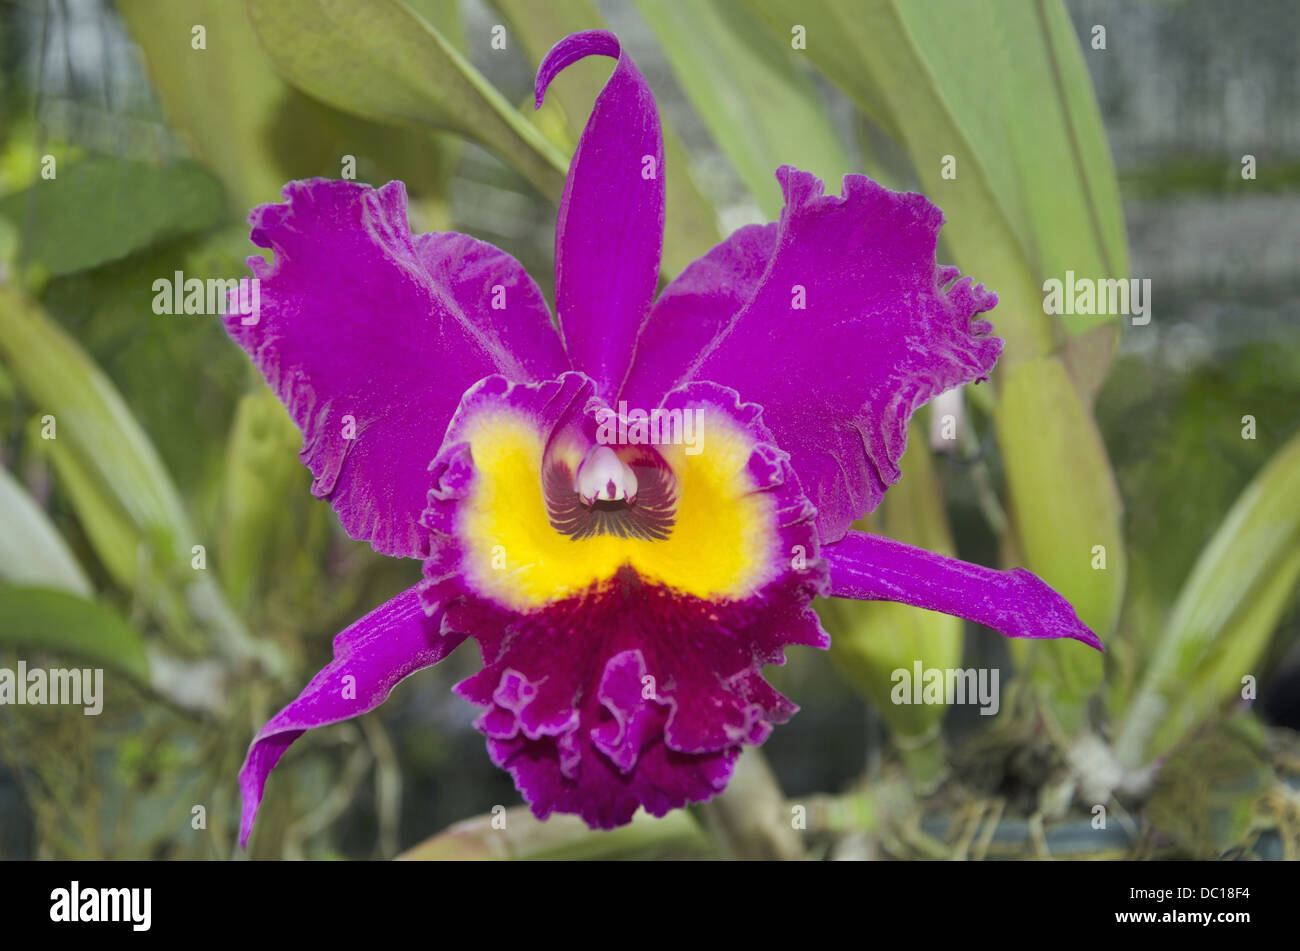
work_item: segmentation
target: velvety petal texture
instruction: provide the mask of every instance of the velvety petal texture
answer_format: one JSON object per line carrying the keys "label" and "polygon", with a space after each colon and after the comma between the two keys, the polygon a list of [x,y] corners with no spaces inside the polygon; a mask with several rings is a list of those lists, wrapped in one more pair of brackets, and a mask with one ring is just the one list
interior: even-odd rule
{"label": "velvety petal texture", "polygon": [[887,487],[898,480],[908,421],[915,409],[948,388],[987,377],[1002,347],[986,321],[972,318],[996,305],[996,296],[934,261],[942,213],[921,195],[892,192],[860,175],[844,176],[841,196],[825,195],[823,183],[813,175],[785,166],[776,173],[787,199],[778,224],[742,229],[687,270],[665,290],[639,335],[632,369],[620,397],[633,405],[655,405],[663,393],[692,380],[711,380],[761,402],[777,444],[789,454],[807,495],[818,509],[818,526],[825,541],[837,540],[855,519],[875,508]]}
{"label": "velvety petal texture", "polygon": [[1005,636],[1035,638],[1073,638],[1098,649],[1104,649],[1099,638],[1082,622],[1068,602],[1034,574],[1020,567],[1006,572],[994,570],[923,550],[881,536],[851,530],[842,540],[823,549],[830,567],[831,595],[852,599],[893,601],[956,616],[990,628]]}
{"label": "velvety petal texture", "polygon": [[442,612],[435,607],[427,610],[417,588],[410,589],[361,618],[334,638],[334,661],[318,673],[297,698],[270,720],[254,737],[239,777],[243,803],[240,843],[246,845],[261,801],[267,777],[292,743],[307,730],[358,716],[379,706],[399,682],[416,671],[437,663],[464,640],[464,635],[444,631]]}
{"label": "velvety petal texture", "polygon": [[655,100],[645,80],[612,32],[588,31],[567,36],[550,51],[539,66],[535,87],[539,108],[552,78],[569,65],[592,54],[616,58],[615,70],[597,98],[570,165],[558,212],[555,246],[556,300],[558,319],[573,367],[590,375],[604,399],[612,398],[628,367],[635,335],[650,307],[658,280],[663,238],[665,197],[662,136]]}
{"label": "velvety petal texture", "polygon": [[485,375],[502,372],[517,380],[550,379],[568,366],[539,289],[512,257],[483,242],[455,233],[410,234],[404,185],[394,181],[379,189],[353,182],[318,179],[287,184],[284,204],[261,205],[250,214],[252,243],[274,251],[271,263],[255,256],[248,259],[259,285],[257,313],[226,315],[227,332],[247,351],[305,436],[301,457],[314,476],[313,494],[330,501],[348,533],[388,555],[418,557],[427,553],[427,537],[418,520],[429,486],[427,471],[464,389]]}

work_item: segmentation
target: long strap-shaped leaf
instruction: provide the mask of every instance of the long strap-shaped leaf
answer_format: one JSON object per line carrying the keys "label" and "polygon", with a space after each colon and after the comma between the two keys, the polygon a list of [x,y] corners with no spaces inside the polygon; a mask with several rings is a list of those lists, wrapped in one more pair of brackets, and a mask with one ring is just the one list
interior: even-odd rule
{"label": "long strap-shaped leaf", "polygon": [[[174,605],[179,592],[188,611],[221,651],[239,659],[257,658],[278,673],[283,664],[267,644],[253,641],[230,609],[220,589],[206,572],[191,569],[191,547],[208,541],[197,536],[188,519],[178,491],[151,442],[117,390],[86,353],[13,284],[0,284],[0,356],[41,417],[52,417],[49,444],[57,470],[105,564],[123,584],[137,589],[161,615],[179,624],[179,611]],[[131,554],[143,555],[143,565],[131,566]]]}
{"label": "long strap-shaped leaf", "polygon": [[1244,490],[1198,558],[1181,591],[1116,738],[1116,752],[1126,767],[1139,767],[1165,754],[1234,695],[1241,696],[1244,677],[1260,675],[1256,667],[1284,610],[1295,600],[1300,574],[1300,436],[1295,434]]}
{"label": "long strap-shaped leaf", "polygon": [[558,199],[568,163],[563,155],[468,62],[434,25],[426,22],[397,0],[248,0],[249,18],[267,55],[287,80],[306,93],[340,109],[380,121],[451,130],[482,143],[547,196]]}
{"label": "long strap-shaped leaf", "polygon": [[821,176],[837,191],[840,176],[854,170],[810,76],[787,54],[789,50],[742,9],[724,0],[701,0],[688,4],[637,0],[638,9],[656,35],[679,83],[720,147],[729,158],[769,221],[777,219],[784,201],[774,173],[781,164],[791,164]]}
{"label": "long strap-shaped leaf", "polygon": [[[188,3],[170,3],[165,0],[117,0],[118,11],[144,55],[154,92],[161,100],[170,121],[195,156],[211,168],[240,208],[276,199],[284,179],[277,170],[270,133],[276,128],[276,110],[282,105],[287,89],[259,50],[240,4],[215,0],[198,0]],[[194,50],[191,29],[200,24],[205,27],[204,50]]]}
{"label": "long strap-shaped leaf", "polygon": [[[687,151],[668,120],[662,121],[666,176],[666,211],[662,269],[665,277],[673,278],[720,240],[715,209],[697,188],[690,174]],[[568,34],[605,27],[605,21],[591,0],[548,0],[544,4],[529,0],[494,0],[494,5],[509,23],[509,36],[519,41],[534,68],[557,41]],[[568,135],[573,143],[578,141],[591,106],[602,89],[610,67],[598,62],[574,65],[562,73],[549,88],[543,114],[557,101],[566,118]]]}
{"label": "long strap-shaped leaf", "polygon": [[[1112,475],[1101,435],[1061,362],[1054,355],[1017,364],[1006,371],[996,412],[997,433],[1006,465],[1007,486],[1014,517],[1015,532],[1025,563],[1068,599],[1083,620],[1106,642],[1114,629],[1124,594],[1127,568],[1122,526],[1122,501]],[[1047,644],[1015,643],[1010,650],[1019,665],[1032,668],[1031,678],[1066,730],[1082,728],[1087,701],[1103,679],[1103,660],[1098,652],[1050,650]]]}
{"label": "long strap-shaped leaf", "polygon": [[88,597],[94,593],[91,583],[44,511],[18,481],[5,468],[0,468],[0,522],[5,528],[0,535],[0,579],[13,584],[40,584]]}
{"label": "long strap-shaped leaf", "polygon": [[[285,82],[268,61],[251,26],[244,5],[236,0],[118,0],[117,9],[143,54],[152,88],[164,107],[169,125],[185,141],[193,155],[220,179],[240,219],[255,204],[278,201],[285,179],[306,178],[332,166],[340,173],[344,154],[369,162],[378,174],[405,180],[412,201],[438,199],[454,156],[453,137],[370,122],[317,105]],[[454,0],[416,0],[421,17],[436,24],[444,37],[459,44],[462,35]],[[193,29],[200,24],[204,28],[203,49],[195,49]]]}
{"label": "long strap-shaped leaf", "polygon": [[[50,588],[18,586],[0,586],[0,646],[52,651],[73,656],[126,674],[141,683],[148,683],[149,667],[141,636],[109,608],[71,593]],[[18,683],[16,689],[25,690],[28,684]]]}

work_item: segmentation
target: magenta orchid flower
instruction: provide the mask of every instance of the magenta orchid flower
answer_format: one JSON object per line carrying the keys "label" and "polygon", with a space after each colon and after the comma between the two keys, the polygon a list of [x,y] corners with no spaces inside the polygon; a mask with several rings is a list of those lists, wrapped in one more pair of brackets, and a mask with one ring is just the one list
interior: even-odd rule
{"label": "magenta orchid flower", "polygon": [[841,198],[824,194],[821,180],[789,166],[776,171],[786,199],[779,222],[742,228],[690,266],[656,298],[664,222],[663,148],[655,100],[640,72],[608,31],[567,36],[542,61],[535,86],[538,106],[551,80],[570,64],[593,53],[618,60],[580,138],[559,206],[555,250],[557,331],[538,287],[510,255],[464,234],[410,234],[403,188],[318,179],[287,184],[284,203],[259,207],[250,216],[252,242],[275,251],[273,263],[248,259],[262,286],[258,321],[232,313],[225,322],[305,434],[301,457],[348,532],[385,555],[424,559],[424,580],[338,634],[332,662],[254,738],[240,776],[246,844],[270,771],[302,732],[371,711],[405,676],[441,660],[469,636],[479,643],[484,667],[455,691],[483,709],[475,724],[538,818],[567,811],[602,829],[628,823],[639,806],[655,816],[721,792],[744,744],[759,744],[798,708],[762,679],[762,665],[783,662],[785,646],[830,644],[809,602],[816,595],[897,601],[966,618],[1010,636],[1099,641],[1061,597],[1030,572],[989,570],[849,528],[898,480],[909,418],[917,407],[949,388],[988,377],[1002,346],[978,314],[994,307],[996,296],[934,261],[942,213],[921,195],[894,193],[859,175],[845,176]]}

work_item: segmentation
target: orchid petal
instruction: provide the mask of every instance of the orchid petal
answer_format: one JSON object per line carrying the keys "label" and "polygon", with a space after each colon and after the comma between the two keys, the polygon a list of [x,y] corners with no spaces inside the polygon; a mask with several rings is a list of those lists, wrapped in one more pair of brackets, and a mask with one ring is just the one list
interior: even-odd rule
{"label": "orchid petal", "polygon": [[427,553],[427,531],[417,523],[430,485],[427,471],[464,390],[478,379],[498,371],[522,381],[552,377],[568,365],[539,289],[512,257],[485,243],[457,233],[410,234],[403,185],[394,181],[377,190],[358,183],[317,179],[285,185],[286,204],[262,205],[251,213],[253,243],[275,250],[275,261],[249,258],[258,286],[256,311],[225,316],[227,331],[249,354],[305,436],[301,457],[314,476],[312,493],[331,502],[351,537],[368,540],[379,553],[417,558]]}
{"label": "orchid petal", "polygon": [[934,261],[942,214],[924,196],[891,192],[861,175],[844,176],[843,197],[824,195],[822,181],[786,165],[777,172],[787,201],[778,224],[744,228],[693,264],[665,290],[638,336],[635,359],[620,397],[633,406],[654,406],[663,394],[689,381],[710,379],[764,405],[764,420],[790,458],[808,496],[818,509],[818,525],[826,542],[840,538],[853,520],[875,508],[887,487],[898,480],[907,424],[915,409],[947,389],[987,377],[1002,347],[987,322],[971,318],[995,305],[996,297]]}
{"label": "orchid petal", "polygon": [[893,601],[955,616],[978,623],[1009,637],[1042,638],[1072,638],[1104,651],[1100,639],[1082,622],[1068,602],[1034,574],[1020,567],[1006,572],[986,568],[920,549],[880,536],[852,530],[840,541],[821,550],[830,568],[831,595],[850,599]]}
{"label": "orchid petal", "polygon": [[270,720],[254,737],[239,777],[243,802],[240,843],[246,846],[261,801],[267,778],[289,746],[307,730],[355,717],[380,706],[399,682],[420,669],[436,664],[464,640],[465,635],[441,632],[441,613],[429,615],[422,603],[418,584],[356,621],[334,639],[334,660],[317,674],[296,699]]}
{"label": "orchid petal", "polygon": [[597,98],[571,163],[558,212],[555,250],[557,315],[573,367],[594,378],[603,397],[612,398],[629,365],[635,335],[650,308],[658,278],[663,240],[665,196],[662,138],[656,103],[646,81],[611,32],[595,30],[570,35],[561,41],[542,59],[536,81],[536,102],[539,108],[551,80],[568,65],[591,54],[617,58],[617,66]]}

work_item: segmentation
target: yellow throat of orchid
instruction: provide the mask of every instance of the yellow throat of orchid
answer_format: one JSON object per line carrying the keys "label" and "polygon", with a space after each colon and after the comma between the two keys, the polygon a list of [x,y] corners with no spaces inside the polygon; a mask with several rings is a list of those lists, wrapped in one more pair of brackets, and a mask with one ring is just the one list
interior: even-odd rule
{"label": "yellow throat of orchid", "polygon": [[[706,410],[707,437],[693,454],[676,444],[653,447],[671,472],[676,505],[666,537],[654,538],[602,533],[579,537],[559,531],[553,523],[543,485],[543,466],[559,463],[568,474],[583,471],[588,495],[615,500],[637,494],[635,477],[610,458],[608,448],[575,444],[553,446],[547,458],[543,437],[528,418],[514,411],[499,408],[478,413],[465,430],[476,474],[458,515],[457,533],[464,549],[463,572],[477,590],[513,610],[527,611],[573,595],[614,577],[621,567],[630,566],[640,577],[701,599],[728,600],[749,597],[779,571],[780,552],[772,493],[758,491],[747,468],[755,440],[719,411]],[[614,474],[615,489],[596,487],[591,472]],[[575,478],[568,487],[582,505],[594,501],[579,498],[582,488]]]}

